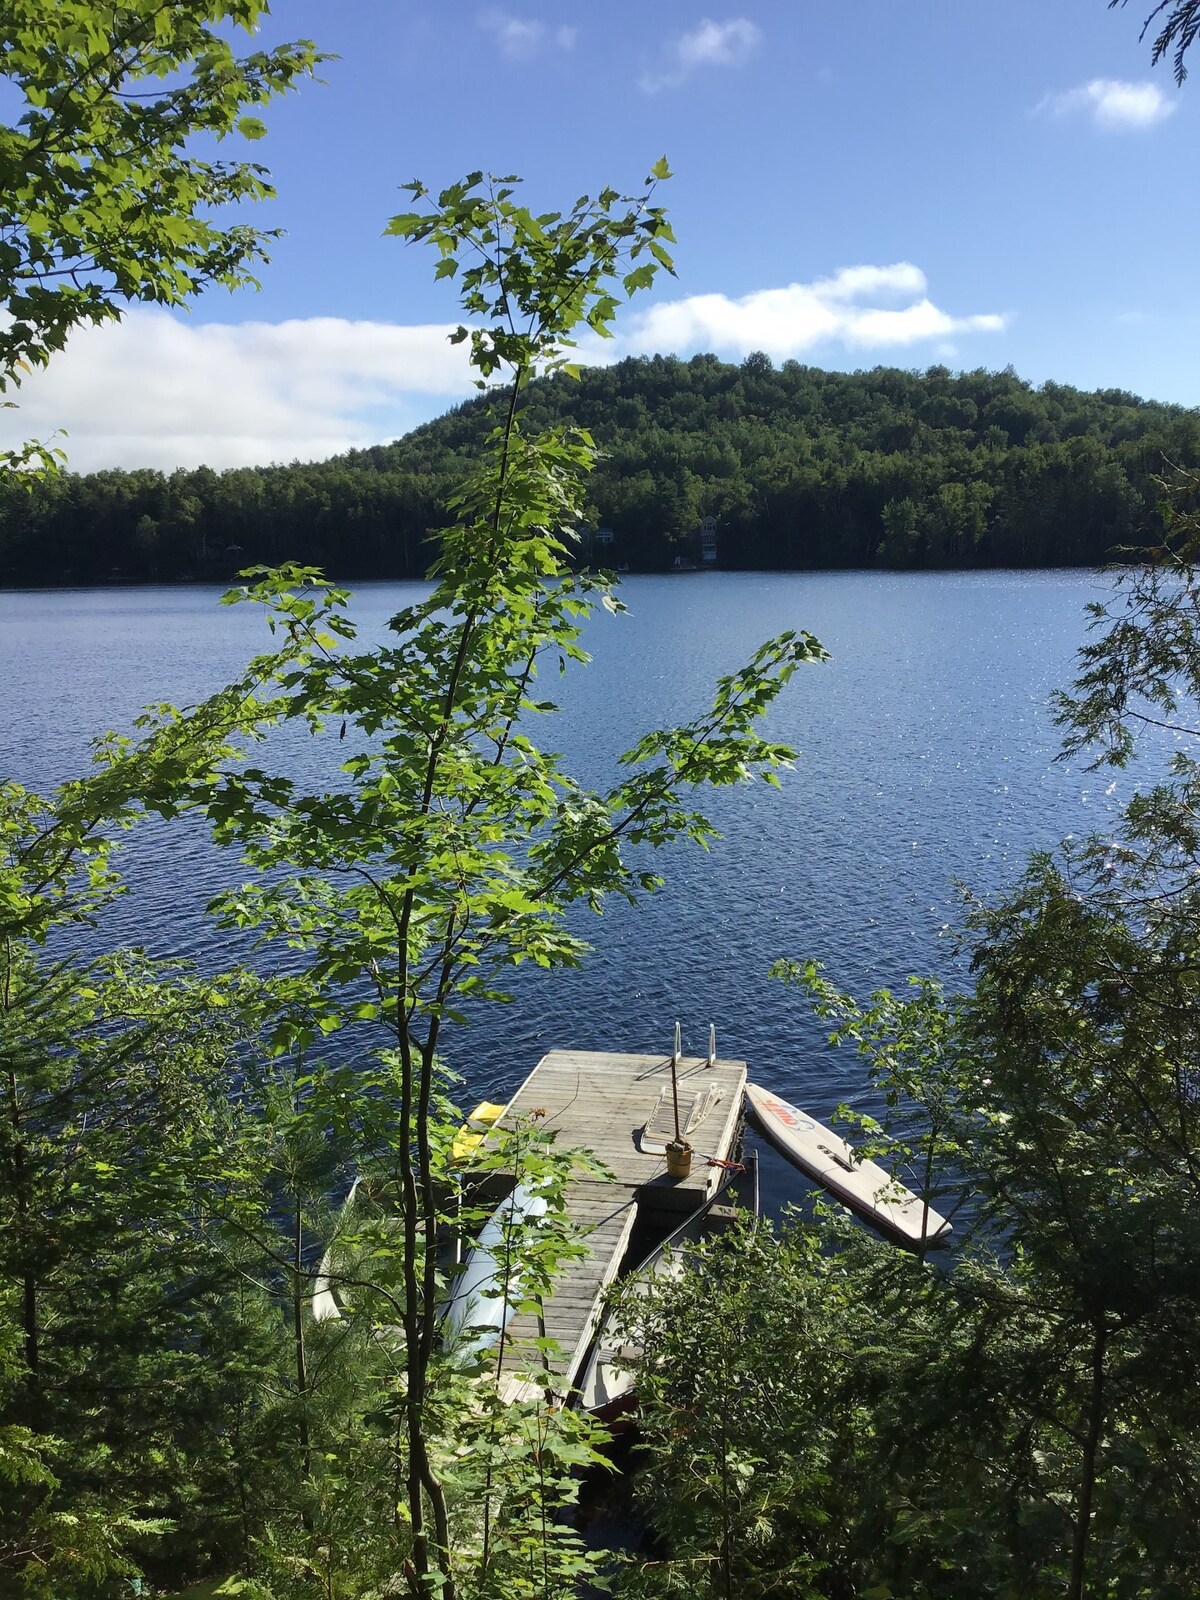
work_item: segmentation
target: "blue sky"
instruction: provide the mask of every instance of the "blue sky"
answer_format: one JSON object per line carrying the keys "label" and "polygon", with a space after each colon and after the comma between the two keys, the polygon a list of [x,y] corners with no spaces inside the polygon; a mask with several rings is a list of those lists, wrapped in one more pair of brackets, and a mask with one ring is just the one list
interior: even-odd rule
{"label": "blue sky", "polygon": [[229,464],[309,458],[392,437],[471,392],[460,363],[443,341],[458,308],[425,254],[380,235],[410,176],[437,187],[476,167],[524,175],[531,201],[546,210],[604,184],[631,189],[663,152],[678,174],[664,190],[678,239],[678,279],[664,280],[626,314],[617,352],[712,349],[732,360],[755,348],[825,367],[1014,365],[1022,375],[1200,405],[1200,284],[1193,191],[1200,74],[1180,92],[1137,35],[1149,0],[1110,13],[1102,0],[796,0],[582,4],[526,0],[495,6],[416,0],[279,0],[265,37],[309,36],[335,55],[317,83],[269,111],[270,136],[252,150],[273,172],[279,199],[253,212],[257,225],[284,228],[258,294],[209,293],[186,315],[137,311],[119,328],[81,334],[4,421],[10,434],[66,425],[72,466]]}

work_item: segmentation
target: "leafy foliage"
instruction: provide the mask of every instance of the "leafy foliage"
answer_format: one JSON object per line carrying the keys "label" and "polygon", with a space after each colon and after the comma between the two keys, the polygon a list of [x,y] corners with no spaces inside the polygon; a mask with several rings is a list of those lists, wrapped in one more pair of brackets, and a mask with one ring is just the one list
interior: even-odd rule
{"label": "leafy foliage", "polygon": [[[0,334],[0,392],[20,384],[21,376],[62,348],[73,328],[115,319],[131,300],[176,305],[209,284],[246,285],[271,235],[215,216],[221,207],[272,195],[264,167],[244,160],[217,160],[195,153],[194,140],[260,139],[266,128],[254,112],[310,74],[321,58],[309,41],[237,57],[227,37],[229,24],[250,34],[267,8],[263,0],[131,0],[99,7],[84,0],[11,0],[0,17],[0,69],[22,107],[16,123],[0,128],[0,299],[7,313]],[[7,466],[53,465],[58,449],[33,445],[6,458]]]}
{"label": "leafy foliage", "polygon": [[929,983],[902,1000],[882,992],[862,1009],[810,969],[794,969],[840,1038],[862,1051],[885,1107],[873,1137],[885,1160],[916,1154],[915,1175],[930,1180],[929,1151],[939,1162],[934,1193],[967,1185],[955,1254],[943,1269],[896,1251],[830,1211],[817,1226],[788,1222],[780,1235],[721,1241],[680,1281],[638,1301],[651,1466],[642,1480],[645,1505],[666,1538],[669,1557],[629,1576],[630,1594],[930,1597],[1186,1596],[1197,1561],[1191,1503],[1199,1390],[1189,1353],[1199,1332],[1197,1162],[1189,979],[1158,946],[1122,930],[1111,909],[1079,897],[1041,860],[1004,904],[976,913],[978,989],[948,1005]]}
{"label": "leafy foliage", "polygon": [[[597,1463],[595,1426],[566,1409],[552,1340],[465,1349],[440,1340],[447,1230],[481,1225],[515,1175],[547,1199],[552,1221],[512,1227],[501,1292],[535,1315],[578,1243],[554,1210],[581,1158],[523,1126],[504,1132],[464,1175],[444,1050],[469,1005],[503,999],[514,966],[576,964],[587,947],[564,923],[569,908],[653,892],[659,879],[625,848],[712,836],[692,791],[773,776],[793,755],[757,726],[798,666],[825,658],[811,634],[786,632],[717,684],[709,710],[636,741],[608,789],[588,791],[532,740],[537,720],[556,713],[538,679],[587,660],[579,636],[592,604],[622,609],[608,579],[572,568],[569,553],[596,447],[584,429],[525,430],[520,403],[539,365],[559,370],[578,324],[604,330],[618,301],[668,265],[669,227],[651,195],[667,168],[659,162],[640,196],[582,198],[568,213],[536,215],[516,202],[514,181],[472,176],[395,221],[393,232],[434,243],[443,262],[460,262],[465,309],[491,317],[470,348],[482,382],[508,363],[499,421],[454,497],[431,595],[394,617],[386,643],[363,649],[340,593],[309,568],[251,572],[227,601],[266,605],[275,641],[237,680],[195,708],[151,707],[132,736],[102,740],[93,772],[48,800],[9,787],[1,812],[4,959],[12,981],[8,1189],[22,1219],[4,1273],[18,1287],[24,1343],[10,1405],[13,1425],[40,1437],[60,1422],[72,1472],[52,1470],[68,1516],[105,1485],[107,1576],[183,1577],[230,1567],[277,1600],[372,1594],[548,1596],[588,1579],[596,1562],[564,1522],[581,1467]],[[201,981],[123,957],[88,975],[35,963],[30,949],[119,893],[113,837],[148,812],[200,812],[253,875],[212,909],[227,924],[259,933],[263,975]],[[68,1348],[84,1349],[98,1385],[91,1431],[52,1405],[43,1304],[56,1295],[76,1306]],[[309,789],[295,778],[294,737],[312,739],[325,781]],[[334,1070],[307,1053],[337,1029],[355,1065]],[[61,1187],[75,1146],[90,1153],[69,1218]],[[165,1403],[119,1408],[130,1366]],[[86,1287],[101,1280],[114,1304],[89,1323]],[[341,1296],[340,1315],[311,1315],[317,1289]],[[18,1540],[37,1520],[28,1497],[12,1512]],[[122,1293],[105,1248],[130,1261]],[[112,1115],[79,1125],[93,1099]],[[170,1528],[173,1558],[154,1542]]]}
{"label": "leafy foliage", "polygon": [[[1195,0],[1157,0],[1144,23],[1141,35],[1143,39],[1157,26],[1159,30],[1154,38],[1152,59],[1155,66],[1172,53],[1175,80],[1181,87],[1187,76],[1186,54],[1200,33],[1200,4]],[[1109,9],[1126,5],[1129,0],[1109,0]]]}

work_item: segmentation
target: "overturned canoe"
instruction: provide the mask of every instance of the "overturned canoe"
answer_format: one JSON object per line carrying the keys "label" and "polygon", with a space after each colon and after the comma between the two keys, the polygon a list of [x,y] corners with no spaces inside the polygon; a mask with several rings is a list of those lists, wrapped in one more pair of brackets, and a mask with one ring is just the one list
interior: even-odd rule
{"label": "overturned canoe", "polygon": [[826,1126],[769,1091],[748,1082],[745,1093],[747,1103],[764,1134],[794,1164],[877,1229],[906,1245],[925,1246],[943,1242],[952,1230],[949,1222],[872,1160],[861,1158],[848,1143]]}
{"label": "overturned canoe", "polygon": [[547,1212],[547,1199],[535,1183],[522,1183],[493,1212],[455,1279],[443,1314],[443,1342],[465,1363],[477,1358],[499,1342],[524,1294],[517,1251],[522,1234],[538,1224]]}
{"label": "overturned canoe", "polygon": [[[349,1296],[341,1279],[344,1271],[339,1273],[338,1252],[335,1245],[331,1243],[324,1251],[314,1283],[311,1310],[312,1319],[317,1322],[335,1321],[341,1318],[343,1306],[348,1305]],[[337,1225],[339,1233],[353,1226],[352,1215],[361,1180],[356,1177],[340,1209]]]}

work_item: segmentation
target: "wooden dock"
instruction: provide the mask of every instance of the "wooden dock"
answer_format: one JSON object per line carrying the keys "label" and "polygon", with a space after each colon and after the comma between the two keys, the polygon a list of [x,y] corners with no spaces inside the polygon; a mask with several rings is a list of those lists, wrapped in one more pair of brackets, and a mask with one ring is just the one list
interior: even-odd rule
{"label": "wooden dock", "polygon": [[[726,1168],[709,1164],[709,1157],[729,1161],[740,1129],[747,1070],[744,1061],[682,1056],[677,1066],[680,1112],[685,1115],[696,1099],[713,1091],[715,1099],[703,1121],[687,1136],[693,1148],[691,1174],[684,1180],[669,1177],[664,1155],[641,1150],[640,1136],[659,1105],[660,1090],[670,1087],[670,1057],[555,1050],[543,1057],[508,1104],[500,1125],[536,1118],[541,1126],[554,1131],[558,1146],[584,1149],[602,1161],[612,1177],[571,1182],[566,1195],[568,1217],[587,1248],[585,1256],[567,1265],[543,1309],[546,1334],[557,1341],[562,1357],[552,1365],[568,1385],[575,1379],[593,1337],[605,1289],[619,1271],[635,1228],[660,1225],[661,1237],[711,1196],[727,1176]],[[515,1317],[506,1336],[505,1368],[511,1373],[531,1365],[529,1341],[539,1334],[535,1316]],[[521,1387],[510,1382],[509,1394]]]}

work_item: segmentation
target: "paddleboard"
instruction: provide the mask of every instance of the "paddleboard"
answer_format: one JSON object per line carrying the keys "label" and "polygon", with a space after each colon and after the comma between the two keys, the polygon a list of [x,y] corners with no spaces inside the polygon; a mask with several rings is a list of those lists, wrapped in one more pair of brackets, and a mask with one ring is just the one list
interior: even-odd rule
{"label": "paddleboard", "polygon": [[773,1093],[756,1085],[746,1084],[746,1101],[763,1132],[794,1164],[881,1231],[909,1245],[941,1243],[952,1230],[949,1222],[874,1162],[858,1156],[852,1147],[826,1126]]}

